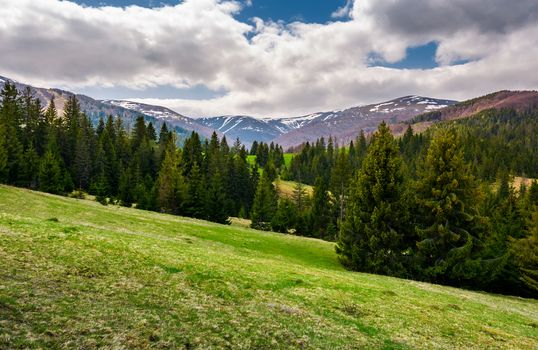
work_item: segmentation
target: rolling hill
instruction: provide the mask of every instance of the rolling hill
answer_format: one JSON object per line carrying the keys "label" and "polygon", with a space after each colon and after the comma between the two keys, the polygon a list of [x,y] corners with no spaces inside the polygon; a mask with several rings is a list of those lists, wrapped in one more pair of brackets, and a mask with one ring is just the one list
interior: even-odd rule
{"label": "rolling hill", "polygon": [[219,225],[203,221],[114,206],[105,207],[93,201],[71,199],[0,185],[0,348],[11,349],[63,348],[92,349],[102,348],[253,349],[455,349],[536,349],[538,334],[538,301],[476,292],[388,277],[345,271],[337,261],[332,243],[311,239]]}

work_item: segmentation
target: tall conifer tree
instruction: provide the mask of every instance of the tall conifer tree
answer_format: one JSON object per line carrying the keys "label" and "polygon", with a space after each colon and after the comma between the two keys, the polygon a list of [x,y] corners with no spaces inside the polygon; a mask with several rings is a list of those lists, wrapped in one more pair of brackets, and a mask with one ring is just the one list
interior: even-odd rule
{"label": "tall conifer tree", "polygon": [[405,199],[404,179],[401,168],[402,164],[396,143],[387,125],[382,123],[374,135],[361,169],[351,189],[350,202],[348,213],[341,231],[337,246],[337,252],[343,264],[352,269],[368,272],[395,275],[406,275],[405,253],[409,247],[409,233],[408,210]]}

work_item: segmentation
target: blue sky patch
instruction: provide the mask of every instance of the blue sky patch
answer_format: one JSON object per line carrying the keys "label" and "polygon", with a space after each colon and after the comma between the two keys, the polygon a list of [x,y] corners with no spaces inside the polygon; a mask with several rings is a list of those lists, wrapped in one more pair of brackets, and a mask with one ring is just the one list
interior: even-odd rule
{"label": "blue sky patch", "polygon": [[438,67],[438,65],[435,59],[436,53],[438,46],[437,42],[431,42],[427,44],[419,46],[407,48],[405,58],[395,63],[391,63],[384,61],[377,53],[372,53],[369,58],[370,66],[375,67],[383,67],[399,69],[430,69]]}
{"label": "blue sky patch", "polygon": [[[237,14],[236,18],[244,22],[248,21],[253,17],[258,17],[266,20],[279,21],[283,21],[287,23],[298,21],[309,23],[325,23],[332,20],[331,14],[339,8],[346,4],[346,0],[252,0],[252,6],[245,6],[241,13]],[[131,5],[136,5],[149,8],[154,7],[159,7],[165,5],[174,5],[181,2],[178,0],[74,0],[74,2],[88,6],[112,6],[123,7]]]}

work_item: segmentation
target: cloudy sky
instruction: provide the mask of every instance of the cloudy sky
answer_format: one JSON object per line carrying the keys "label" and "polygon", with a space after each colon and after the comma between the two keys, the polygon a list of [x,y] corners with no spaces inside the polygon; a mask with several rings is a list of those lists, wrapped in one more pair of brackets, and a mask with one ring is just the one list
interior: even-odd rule
{"label": "cloudy sky", "polygon": [[538,0],[183,0],[83,0],[79,1],[33,0],[0,0],[0,75],[43,87],[60,87],[99,98],[122,98],[163,105],[190,116],[236,114],[271,117],[292,116],[377,102],[411,94],[460,100],[503,89],[538,89]]}

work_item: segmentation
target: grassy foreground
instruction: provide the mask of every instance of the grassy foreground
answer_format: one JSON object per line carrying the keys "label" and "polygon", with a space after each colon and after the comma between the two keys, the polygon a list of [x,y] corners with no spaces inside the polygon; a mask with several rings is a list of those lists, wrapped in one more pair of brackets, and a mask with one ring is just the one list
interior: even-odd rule
{"label": "grassy foreground", "polygon": [[118,207],[104,207],[94,202],[64,198],[0,185],[0,349],[46,348],[93,349],[171,348],[188,349],[204,348],[261,349],[290,348],[353,349],[477,348],[536,349],[538,342],[538,301],[480,293],[380,276],[347,272],[338,264],[332,244],[316,240],[255,231],[245,228],[223,226],[201,221]]}

